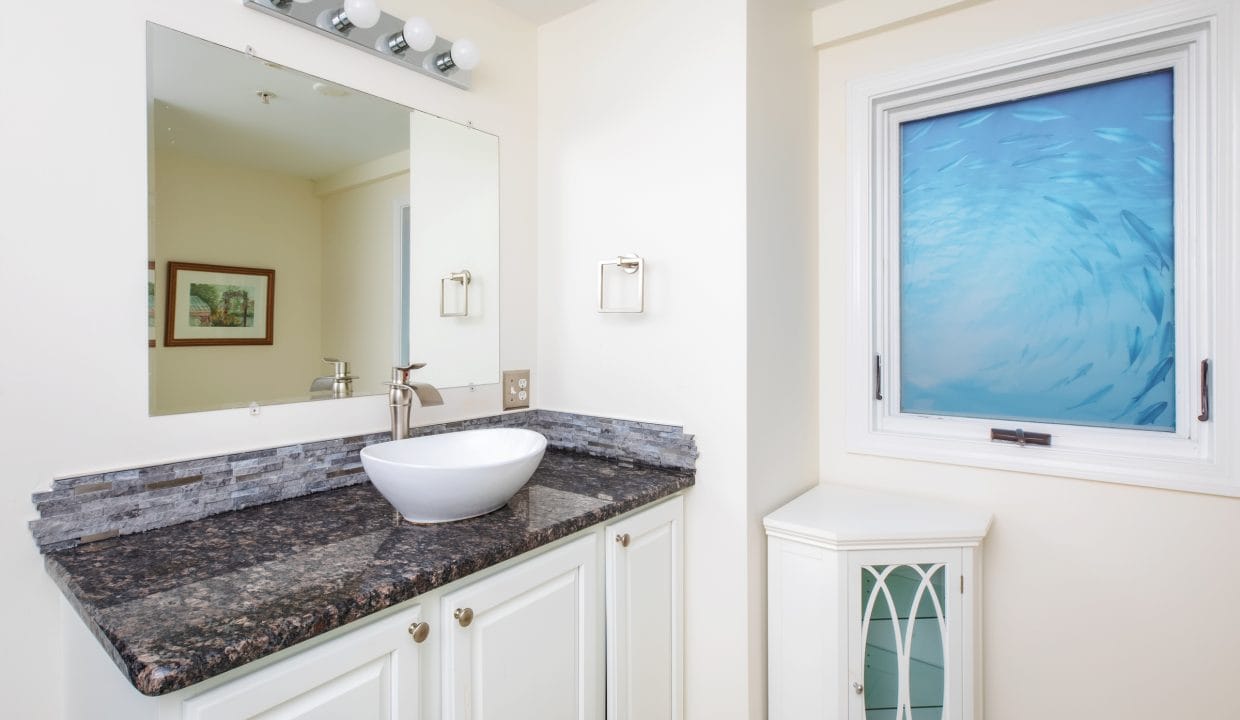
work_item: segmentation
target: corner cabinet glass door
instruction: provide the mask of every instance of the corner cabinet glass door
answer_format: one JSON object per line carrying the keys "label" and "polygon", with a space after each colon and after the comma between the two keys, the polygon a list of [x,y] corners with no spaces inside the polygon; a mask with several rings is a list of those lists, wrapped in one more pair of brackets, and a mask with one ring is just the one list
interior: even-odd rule
{"label": "corner cabinet glass door", "polygon": [[961,636],[958,617],[960,611],[962,554],[958,548],[936,550],[862,551],[849,553],[848,575],[849,639],[849,720],[959,720],[962,716]]}

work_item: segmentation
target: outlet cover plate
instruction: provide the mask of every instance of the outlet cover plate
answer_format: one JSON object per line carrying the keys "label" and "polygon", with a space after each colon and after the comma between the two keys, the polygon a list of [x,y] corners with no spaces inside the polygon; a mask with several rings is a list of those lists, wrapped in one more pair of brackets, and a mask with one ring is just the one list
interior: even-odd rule
{"label": "outlet cover plate", "polygon": [[503,410],[530,408],[530,370],[503,371]]}

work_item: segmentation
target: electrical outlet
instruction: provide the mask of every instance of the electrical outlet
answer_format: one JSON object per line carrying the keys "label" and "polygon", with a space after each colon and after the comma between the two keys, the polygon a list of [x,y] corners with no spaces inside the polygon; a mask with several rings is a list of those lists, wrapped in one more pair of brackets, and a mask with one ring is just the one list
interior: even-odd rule
{"label": "electrical outlet", "polygon": [[530,370],[519,370],[515,371],[503,371],[503,410],[510,410],[530,407]]}

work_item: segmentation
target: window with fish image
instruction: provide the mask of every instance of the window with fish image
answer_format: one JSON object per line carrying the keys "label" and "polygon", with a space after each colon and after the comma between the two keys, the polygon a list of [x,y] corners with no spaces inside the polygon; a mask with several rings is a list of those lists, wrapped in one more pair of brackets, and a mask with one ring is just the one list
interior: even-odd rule
{"label": "window with fish image", "polygon": [[1171,432],[1176,431],[1175,195],[1173,131],[1174,77],[1170,69],[902,123],[899,127],[899,400],[900,412]]}

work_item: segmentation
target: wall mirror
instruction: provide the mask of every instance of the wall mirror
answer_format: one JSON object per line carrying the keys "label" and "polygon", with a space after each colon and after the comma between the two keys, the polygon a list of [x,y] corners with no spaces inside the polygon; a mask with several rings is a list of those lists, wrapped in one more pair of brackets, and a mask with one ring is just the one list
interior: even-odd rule
{"label": "wall mirror", "polygon": [[[498,382],[499,238],[498,137],[162,27],[148,24],[148,93],[150,232],[148,274],[150,414],[157,415],[385,393],[393,365],[426,362],[416,378],[444,388]],[[337,368],[323,358],[348,361],[348,383],[331,382]]]}

